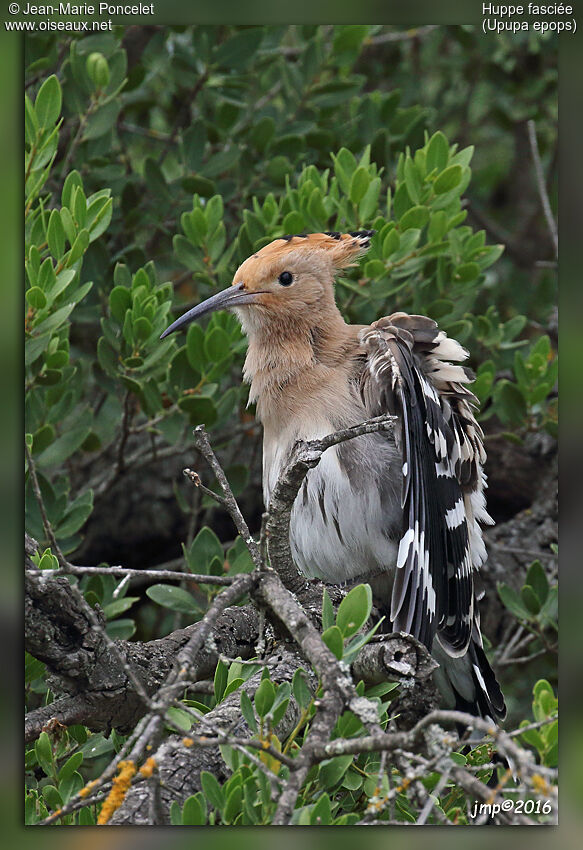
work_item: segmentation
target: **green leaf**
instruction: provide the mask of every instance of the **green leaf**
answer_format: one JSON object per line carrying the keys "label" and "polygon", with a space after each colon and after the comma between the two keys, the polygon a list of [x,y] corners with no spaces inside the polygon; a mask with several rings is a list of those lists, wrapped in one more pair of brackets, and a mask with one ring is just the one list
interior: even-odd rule
{"label": "green leaf", "polygon": [[35,432],[33,439],[33,444],[32,451],[34,455],[41,452],[48,447],[55,437],[55,432],[53,426],[49,424],[45,424]]}
{"label": "green leaf", "polygon": [[119,362],[117,352],[115,352],[107,342],[103,336],[98,340],[97,349],[97,355],[99,364],[105,373],[111,376],[116,376]]}
{"label": "green leaf", "polygon": [[109,637],[115,640],[128,640],[136,633],[136,624],[134,620],[130,618],[121,618],[108,622],[106,625],[106,632]]}
{"label": "green leaf", "polygon": [[204,349],[207,361],[211,363],[216,363],[222,361],[226,356],[230,354],[230,340],[228,334],[222,328],[214,326],[207,331],[204,340]]}
{"label": "green leaf", "polygon": [[399,687],[399,682],[382,682],[378,684],[371,686],[366,689],[366,698],[378,697],[380,698],[390,693]]}
{"label": "green leaf", "polygon": [[171,825],[176,826],[182,825],[182,811],[179,804],[176,800],[173,800],[170,806],[170,819]]}
{"label": "green leaf", "polygon": [[176,586],[163,584],[157,584],[148,588],[146,591],[147,596],[159,605],[179,613],[192,614],[196,614],[200,613],[200,607],[192,595],[182,588]]}
{"label": "green leaf", "polygon": [[62,222],[60,213],[57,209],[52,209],[47,230],[47,241],[49,249],[53,257],[58,260],[63,256],[65,248],[65,233]]}
{"label": "green leaf", "polygon": [[148,189],[159,202],[165,202],[171,199],[170,193],[162,170],[156,161],[151,157],[147,157],[144,164],[144,176]]}
{"label": "green leaf", "polygon": [[551,352],[551,345],[550,338],[546,335],[542,335],[536,342],[529,353],[529,360],[539,354],[545,362],[549,359]]}
{"label": "green leaf", "polygon": [[189,569],[193,572],[197,573],[206,572],[210,564],[214,558],[218,558],[222,564],[224,560],[223,546],[216,535],[213,530],[205,526],[200,530],[190,546],[187,555]]}
{"label": "green leaf", "polygon": [[268,144],[274,136],[276,125],[274,119],[270,116],[264,116],[255,122],[250,132],[250,140],[260,153],[264,152]]}
{"label": "green leaf", "polygon": [[[540,732],[534,729],[530,729],[522,733],[520,737],[528,744],[536,749],[539,753],[543,753],[545,749],[545,742]],[[529,721],[523,720],[520,725],[528,725]]]}
{"label": "green leaf", "polygon": [[24,112],[25,136],[25,140],[26,144],[32,146],[39,132],[39,124],[34,107],[29,97],[25,94]]}
{"label": "green leaf", "polygon": [[217,411],[213,401],[209,398],[189,395],[191,396],[183,396],[178,402],[178,406],[183,410],[189,414],[190,423],[194,425],[203,424],[210,428],[215,422],[217,418]]}
{"label": "green leaf", "polygon": [[501,600],[506,608],[518,619],[523,620],[527,620],[531,619],[531,614],[525,606],[516,592],[506,584],[500,583],[497,586],[497,590]]}
{"label": "green leaf", "polygon": [[214,775],[206,771],[201,771],[200,776],[200,780],[203,792],[207,801],[216,809],[221,812],[225,804],[225,799],[224,792]]}
{"label": "green leaf", "polygon": [[383,256],[386,260],[399,249],[400,239],[399,232],[395,229],[391,229],[383,240]]}
{"label": "green leaf", "polygon": [[55,786],[49,784],[44,786],[42,789],[42,794],[49,808],[54,812],[62,808],[63,806],[63,799]]}
{"label": "green leaf", "polygon": [[266,678],[261,681],[255,693],[254,699],[255,709],[259,717],[262,718],[269,712],[272,707],[275,700],[275,688],[271,680]]}
{"label": "green leaf", "polygon": [[64,764],[59,771],[58,777],[60,782],[70,777],[83,762],[83,754],[80,752],[75,752]]}
{"label": "green leaf", "polygon": [[71,210],[72,210],[74,191],[78,187],[82,189],[83,185],[82,178],[77,170],[72,170],[65,179],[61,195],[62,206]]}
{"label": "green leaf", "polygon": [[473,262],[469,262],[460,265],[455,269],[453,274],[454,280],[464,283],[474,280],[479,276],[480,269],[477,263]]}
{"label": "green leaf", "polygon": [[332,789],[341,781],[353,761],[353,755],[344,755],[320,762],[318,779],[324,789]]}
{"label": "green leaf", "polygon": [[135,338],[140,341],[143,342],[151,336],[153,329],[151,322],[145,316],[140,316],[133,321],[133,329]]}
{"label": "green leaf", "polygon": [[336,624],[345,639],[354,634],[365,624],[369,617],[372,607],[372,592],[369,584],[361,584],[352,589],[342,601],[340,604],[336,618]]}
{"label": "green leaf", "polygon": [[359,205],[359,217],[362,222],[367,222],[372,218],[377,210],[382,183],[380,178],[376,176],[371,182],[366,192]]}
{"label": "green leaf", "polygon": [[258,727],[251,701],[246,691],[242,690],[240,696],[241,712],[251,732],[255,734],[258,732]]}
{"label": "green leaf", "polygon": [[421,228],[429,221],[429,210],[424,206],[415,206],[406,211],[398,224],[402,232],[403,231],[413,228]]}
{"label": "green leaf", "polygon": [[86,229],[82,229],[78,234],[67,256],[67,266],[72,266],[86,252],[90,239],[89,233]]}
{"label": "green leaf", "polygon": [[195,718],[188,712],[176,707],[169,707],[166,712],[166,718],[169,724],[174,726],[184,732],[189,732],[195,722]]}
{"label": "green leaf", "polygon": [[118,100],[112,100],[99,108],[92,114],[88,117],[83,136],[83,141],[87,141],[97,139],[109,132],[114,126],[121,108],[121,102]]}
{"label": "green leaf", "polygon": [[237,144],[232,146],[214,155],[208,161],[201,170],[205,178],[214,178],[229,172],[235,166],[241,155],[241,150]]}
{"label": "green leaf", "polygon": [[193,172],[197,172],[202,163],[204,151],[207,140],[207,134],[203,121],[197,120],[183,133],[182,137],[185,156],[185,162],[188,169]]}
{"label": "green leaf", "polygon": [[370,181],[368,170],[364,166],[359,166],[352,176],[349,193],[350,199],[353,203],[358,204],[364,197],[368,189]]}
{"label": "green leaf", "polygon": [[342,633],[338,627],[339,626],[334,625],[325,630],[322,634],[322,640],[339,661],[342,657],[344,648],[343,643]]}
{"label": "green leaf", "polygon": [[227,824],[232,824],[240,814],[242,801],[243,791],[241,786],[237,786],[229,793],[226,802],[222,815],[223,821]]}
{"label": "green leaf", "polygon": [[533,589],[530,585],[526,584],[521,588],[521,598],[525,606],[531,614],[537,615],[540,610],[540,603]]}
{"label": "green leaf", "polygon": [[111,291],[109,297],[109,307],[111,315],[122,325],[125,318],[126,311],[131,308],[132,301],[130,292],[125,286],[115,286]]}
{"label": "green leaf", "polygon": [[37,760],[39,764],[47,776],[51,776],[54,769],[54,759],[50,739],[47,733],[43,731],[35,743],[34,749]]}
{"label": "green leaf", "polygon": [[218,48],[213,58],[216,63],[219,67],[223,67],[230,73],[243,70],[252,58],[259,46],[263,37],[263,29],[259,27],[254,27],[240,31],[221,44]]}
{"label": "green leaf", "polygon": [[46,364],[48,369],[61,369],[69,363],[69,352],[61,349],[58,349],[54,352],[46,357]]}
{"label": "green leaf", "polygon": [[447,164],[449,152],[449,146],[446,137],[441,131],[437,131],[431,138],[428,144],[426,154],[426,168],[428,174],[436,168],[441,173]]}
{"label": "green leaf", "polygon": [[532,587],[541,606],[543,605],[547,598],[549,590],[549,586],[546,574],[544,568],[539,560],[535,560],[528,569],[526,579],[526,584]]}
{"label": "green leaf", "polygon": [[41,288],[37,286],[33,286],[26,291],[26,299],[31,308],[38,310],[43,309],[47,304],[47,300],[45,294]]}
{"label": "green leaf", "polygon": [[186,352],[189,364],[196,372],[201,372],[203,367],[206,362],[206,357],[204,349],[204,344],[205,334],[201,326],[193,322],[188,329],[186,339]]}
{"label": "green leaf", "polygon": [[295,671],[292,681],[292,692],[300,708],[303,710],[308,706],[312,698],[312,695],[306,680],[306,674],[301,670],[299,669]]}
{"label": "green leaf", "polygon": [[25,651],[25,680],[26,684],[29,684],[44,674],[46,669],[46,665]]}
{"label": "green leaf", "polygon": [[393,201],[393,207],[395,219],[400,220],[408,209],[415,205],[414,204],[409,195],[405,183],[402,183],[397,189]]}
{"label": "green leaf", "polygon": [[422,186],[420,177],[417,170],[415,163],[410,157],[406,157],[404,164],[404,176],[408,194],[414,204],[419,204]]}
{"label": "green leaf", "polygon": [[368,35],[371,28],[367,25],[351,25],[347,26],[338,26],[334,28],[335,30],[333,44],[333,51],[335,55],[347,51],[359,51],[363,41]]}
{"label": "green leaf", "polygon": [[69,506],[63,518],[59,523],[56,530],[59,537],[64,538],[71,536],[77,532],[85,523],[93,510],[93,490],[87,490],[79,495]]}
{"label": "green leaf", "polygon": [[219,195],[215,195],[207,201],[204,212],[207,222],[209,234],[213,234],[216,230],[217,227],[222,220],[224,212],[224,207],[222,197]]}
{"label": "green leaf", "polygon": [[356,791],[360,789],[364,781],[364,777],[358,774],[355,770],[349,769],[343,778],[342,787],[347,789],[351,791]]}
{"label": "green leaf", "polygon": [[223,699],[227,685],[228,679],[228,669],[222,660],[218,660],[214,676],[214,694],[217,704]]}
{"label": "green leaf", "polygon": [[35,114],[41,129],[49,127],[55,123],[59,117],[61,109],[62,97],[61,88],[57,77],[53,74],[46,79],[39,90],[35,103]]}
{"label": "green leaf", "polygon": [[310,824],[315,825],[330,825],[332,820],[330,799],[326,793],[323,793],[313,807],[310,814]]}
{"label": "green leaf", "polygon": [[111,739],[106,739],[103,737],[103,733],[91,734],[82,746],[80,751],[83,753],[85,759],[91,759],[99,757],[112,752],[114,748]]}
{"label": "green leaf", "polygon": [[182,825],[190,825],[201,826],[206,824],[206,808],[203,804],[200,794],[189,796],[184,803],[182,810]]}
{"label": "green leaf", "polygon": [[300,212],[296,211],[292,211],[287,213],[283,220],[282,226],[284,233],[288,234],[301,233],[305,228],[305,222]]}
{"label": "green leaf", "polygon": [[37,463],[39,466],[44,468],[60,465],[79,449],[91,431],[91,425],[88,423],[71,428],[55,440],[38,456]]}
{"label": "green leaf", "polygon": [[526,404],[524,398],[517,385],[503,378],[495,384],[494,391],[494,401],[496,402],[498,415],[504,424],[519,424],[523,422],[526,416]]}
{"label": "green leaf", "polygon": [[487,246],[481,250],[479,254],[474,258],[482,271],[494,264],[497,261],[504,251],[504,245],[493,245],[491,246]]}
{"label": "green leaf", "polygon": [[113,199],[108,197],[102,198],[101,197],[92,202],[90,198],[87,210],[87,228],[90,234],[90,242],[93,242],[103,234],[111,222],[113,211]]}
{"label": "green leaf", "polygon": [[103,607],[103,612],[107,620],[113,619],[123,613],[135,604],[135,602],[139,601],[139,597],[125,597],[120,599],[116,599]]}
{"label": "green leaf", "polygon": [[476,146],[471,145],[458,152],[453,156],[451,160],[452,164],[459,164],[463,167],[467,167],[470,163]]}
{"label": "green leaf", "polygon": [[434,182],[433,186],[435,194],[444,194],[460,184],[462,178],[463,172],[461,165],[458,164],[450,166],[441,172]]}
{"label": "green leaf", "polygon": [[373,259],[366,262],[364,268],[364,273],[367,278],[375,279],[380,278],[385,274],[386,270],[384,262],[377,259]]}
{"label": "green leaf", "polygon": [[327,629],[335,623],[335,618],[334,609],[327,590],[324,587],[322,601],[322,626],[323,630]]}
{"label": "green leaf", "polygon": [[349,196],[352,176],[357,167],[355,158],[351,151],[344,147],[339,150],[337,155],[332,154],[332,158],[334,163],[335,174],[342,189]]}

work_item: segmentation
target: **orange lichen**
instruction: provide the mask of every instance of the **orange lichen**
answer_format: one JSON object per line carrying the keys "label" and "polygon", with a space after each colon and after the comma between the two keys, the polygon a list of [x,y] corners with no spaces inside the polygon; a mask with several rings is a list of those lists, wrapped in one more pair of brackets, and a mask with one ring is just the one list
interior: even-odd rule
{"label": "orange lichen", "polygon": [[98,825],[106,825],[117,809],[121,806],[130,787],[132,779],[136,773],[136,766],[133,761],[128,760],[119,762],[118,769],[118,776],[113,779],[112,784],[112,788],[107,798],[104,802],[97,821]]}
{"label": "orange lichen", "polygon": [[536,792],[545,796],[549,796],[549,787],[547,782],[544,777],[537,773],[532,775],[532,786]]}
{"label": "orange lichen", "polygon": [[139,770],[139,774],[145,778],[151,777],[157,765],[154,757],[149,757]]}
{"label": "orange lichen", "polygon": [[194,743],[193,739],[189,737],[184,737],[182,740],[183,745],[188,748],[192,747]]}
{"label": "orange lichen", "polygon": [[93,789],[98,783],[98,780],[92,780],[85,785],[79,792],[79,796],[83,798],[89,795]]}

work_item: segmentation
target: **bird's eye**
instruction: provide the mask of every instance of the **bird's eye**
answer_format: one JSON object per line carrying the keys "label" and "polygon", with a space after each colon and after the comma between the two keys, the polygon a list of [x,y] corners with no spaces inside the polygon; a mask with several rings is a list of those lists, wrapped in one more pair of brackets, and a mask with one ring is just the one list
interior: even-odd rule
{"label": "bird's eye", "polygon": [[293,274],[288,271],[283,271],[278,278],[279,283],[283,286],[290,286],[293,281]]}

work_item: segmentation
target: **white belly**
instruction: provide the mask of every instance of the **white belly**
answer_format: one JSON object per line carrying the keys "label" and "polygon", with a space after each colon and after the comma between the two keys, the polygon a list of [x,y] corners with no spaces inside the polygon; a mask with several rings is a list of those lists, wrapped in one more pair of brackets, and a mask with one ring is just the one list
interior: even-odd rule
{"label": "white belly", "polygon": [[[309,471],[292,508],[290,528],[290,544],[295,563],[303,574],[310,578],[319,578],[330,583],[340,583],[369,574],[391,571],[396,561],[401,522],[400,507],[400,478],[393,472],[401,467],[394,446],[378,435],[361,437],[325,451],[318,465]],[[264,458],[264,485],[266,504],[288,455],[290,446],[279,440],[279,454],[266,452]],[[322,434],[309,435],[314,439],[329,432],[333,429],[327,425]]]}

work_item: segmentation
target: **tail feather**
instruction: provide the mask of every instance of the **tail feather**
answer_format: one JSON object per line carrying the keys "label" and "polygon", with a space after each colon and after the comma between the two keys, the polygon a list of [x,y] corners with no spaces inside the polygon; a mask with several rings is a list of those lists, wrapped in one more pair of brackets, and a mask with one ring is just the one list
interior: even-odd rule
{"label": "tail feather", "polygon": [[506,706],[502,692],[482,646],[473,638],[464,657],[451,657],[436,640],[432,649],[432,654],[441,666],[434,674],[438,685],[448,703],[458,710],[493,720],[502,720],[506,715]]}

